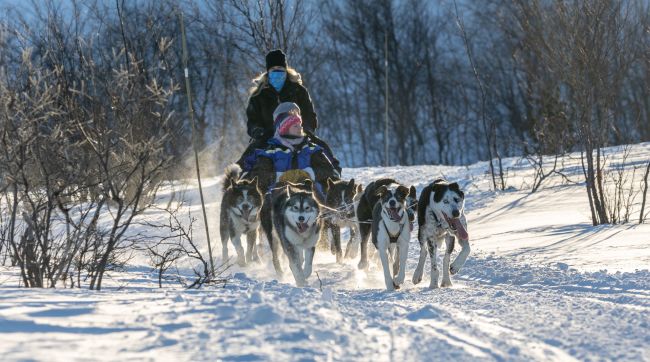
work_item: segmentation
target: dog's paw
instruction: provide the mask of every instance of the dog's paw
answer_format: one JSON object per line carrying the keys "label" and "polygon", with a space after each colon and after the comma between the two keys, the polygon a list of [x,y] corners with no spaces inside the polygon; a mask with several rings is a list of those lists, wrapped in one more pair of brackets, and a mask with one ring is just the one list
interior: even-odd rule
{"label": "dog's paw", "polygon": [[361,260],[358,265],[358,269],[363,270],[367,270],[368,268],[368,262],[365,260]]}
{"label": "dog's paw", "polygon": [[289,282],[291,281],[287,278],[282,270],[278,271],[280,272],[276,271],[276,278],[278,282]]}
{"label": "dog's paw", "polygon": [[237,264],[241,267],[242,267],[246,266],[246,261],[245,257],[241,256],[243,257],[238,257],[237,260]]}
{"label": "dog's paw", "polygon": [[401,285],[403,284],[405,280],[405,276],[398,273],[398,275],[394,277],[394,283],[398,284],[396,285]]}
{"label": "dog's paw", "polygon": [[335,248],[334,244],[332,244],[330,250],[332,255],[336,255],[337,253],[336,246]]}
{"label": "dog's paw", "polygon": [[461,268],[462,267],[454,263],[452,263],[452,265],[450,267],[450,274],[454,275],[458,273],[460,270]]}
{"label": "dog's paw", "polygon": [[336,254],[336,260],[337,264],[342,264],[343,262],[343,256],[341,252],[337,253]]}
{"label": "dog's paw", "polygon": [[422,275],[414,275],[412,279],[413,284],[417,284],[421,282],[422,280]]}
{"label": "dog's paw", "polygon": [[430,282],[429,289],[438,289],[439,287],[437,282],[432,282],[431,284]]}
{"label": "dog's paw", "polygon": [[451,281],[449,280],[443,280],[441,284],[442,289],[443,288],[452,287],[453,285]]}
{"label": "dog's paw", "polygon": [[295,282],[297,287],[302,288],[307,286],[307,283],[305,279],[296,279]]}
{"label": "dog's paw", "polygon": [[402,287],[400,285],[395,282],[393,282],[393,283],[394,290],[398,290]]}

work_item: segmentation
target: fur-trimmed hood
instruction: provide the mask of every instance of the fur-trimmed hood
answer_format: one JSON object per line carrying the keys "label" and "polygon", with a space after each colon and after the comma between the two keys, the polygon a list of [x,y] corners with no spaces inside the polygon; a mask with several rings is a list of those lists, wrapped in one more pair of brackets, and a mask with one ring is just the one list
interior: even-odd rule
{"label": "fur-trimmed hood", "polygon": [[266,71],[253,80],[254,85],[250,91],[246,113],[248,121],[247,124],[247,131],[248,135],[255,139],[266,140],[274,135],[274,130],[273,114],[280,103],[287,102],[291,102],[297,104],[300,109],[301,117],[303,121],[303,128],[308,132],[313,133],[318,126],[318,120],[309,94],[307,90],[304,86],[300,74],[291,68],[287,68],[288,77],[284,85],[279,92],[269,85]]}

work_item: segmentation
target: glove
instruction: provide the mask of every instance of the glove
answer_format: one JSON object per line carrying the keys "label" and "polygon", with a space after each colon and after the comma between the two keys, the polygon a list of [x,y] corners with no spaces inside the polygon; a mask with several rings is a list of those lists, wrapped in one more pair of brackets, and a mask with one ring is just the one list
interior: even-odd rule
{"label": "glove", "polygon": [[265,132],[263,128],[259,127],[258,127],[254,129],[253,130],[251,133],[252,138],[256,140],[262,138]]}

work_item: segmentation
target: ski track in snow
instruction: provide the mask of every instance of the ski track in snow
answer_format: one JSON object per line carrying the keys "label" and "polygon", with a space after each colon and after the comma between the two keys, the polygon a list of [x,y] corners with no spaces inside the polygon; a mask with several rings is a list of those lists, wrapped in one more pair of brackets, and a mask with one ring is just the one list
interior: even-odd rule
{"label": "ski track in snow", "polygon": [[[508,260],[488,255],[474,255],[451,289],[430,290],[424,286],[409,283],[399,292],[382,291],[378,267],[374,265],[368,277],[351,263],[339,267],[332,258],[321,258],[315,269],[322,281],[310,279],[310,287],[301,289],[274,280],[264,281],[238,272],[224,288],[207,288],[200,290],[159,289],[155,287],[153,274],[134,271],[142,280],[151,279],[147,287],[108,288],[99,294],[84,290],[30,290],[4,287],[0,301],[0,329],[3,360],[35,359],[40,360],[93,359],[234,360],[430,360],[449,357],[459,360],[565,360],[606,359],[643,360],[648,358],[650,342],[650,276],[648,272],[610,274],[567,272],[557,268],[507,264]],[[415,267],[415,255],[411,251],[409,271]]]}
{"label": "ski track in snow", "polygon": [[[111,274],[104,291],[94,292],[82,289],[52,289],[30,290],[16,287],[17,270],[0,266],[0,360],[96,360],[353,361],[482,360],[493,361],[570,360],[650,360],[650,279],[648,246],[649,225],[590,227],[583,186],[549,185],[531,196],[525,191],[490,192],[485,162],[467,167],[409,167],[345,169],[345,178],[353,177],[365,184],[380,177],[392,177],[420,188],[440,176],[459,181],[468,194],[467,209],[472,250],[466,266],[453,278],[453,288],[429,290],[429,261],[421,284],[413,285],[410,280],[420,253],[415,231],[412,235],[405,286],[394,292],[384,292],[380,266],[373,262],[368,273],[356,269],[357,260],[347,260],[339,266],[329,251],[318,250],[308,288],[295,288],[288,269],[281,281],[276,280],[267,246],[263,245],[263,262],[245,268],[233,267],[227,285],[188,291],[170,283],[158,289],[156,275],[148,267],[135,265],[125,272]],[[516,172],[508,181],[515,184],[531,171],[512,160],[503,161]],[[214,195],[219,193],[219,178],[207,180],[205,188]],[[638,159],[650,153],[650,143],[634,147]],[[218,210],[218,200],[213,200],[209,210]],[[210,220],[218,220],[218,213],[210,212]],[[349,234],[346,230],[342,236],[344,244]],[[190,188],[188,198],[197,198]],[[220,250],[217,236],[214,248]]]}

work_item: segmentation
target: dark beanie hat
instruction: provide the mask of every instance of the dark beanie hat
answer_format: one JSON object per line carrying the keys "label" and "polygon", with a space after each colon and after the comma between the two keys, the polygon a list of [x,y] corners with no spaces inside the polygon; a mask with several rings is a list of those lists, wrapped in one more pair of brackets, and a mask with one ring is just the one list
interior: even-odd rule
{"label": "dark beanie hat", "polygon": [[287,67],[287,63],[285,54],[280,49],[276,49],[269,52],[266,56],[266,67],[267,71],[271,68],[277,66],[281,66],[285,68]]}

